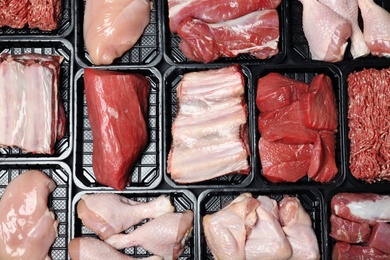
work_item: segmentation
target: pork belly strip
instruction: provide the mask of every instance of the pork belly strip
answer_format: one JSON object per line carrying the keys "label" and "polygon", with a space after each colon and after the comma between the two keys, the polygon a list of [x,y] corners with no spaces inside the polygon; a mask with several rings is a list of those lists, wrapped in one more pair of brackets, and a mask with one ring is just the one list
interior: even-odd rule
{"label": "pork belly strip", "polygon": [[226,68],[185,74],[177,89],[179,110],[172,126],[172,135],[173,139],[168,158],[168,171],[173,179],[180,183],[200,182],[231,173],[249,174],[250,168],[247,159],[250,153],[247,130],[247,108],[244,98],[244,82],[242,73],[238,66],[234,65]]}

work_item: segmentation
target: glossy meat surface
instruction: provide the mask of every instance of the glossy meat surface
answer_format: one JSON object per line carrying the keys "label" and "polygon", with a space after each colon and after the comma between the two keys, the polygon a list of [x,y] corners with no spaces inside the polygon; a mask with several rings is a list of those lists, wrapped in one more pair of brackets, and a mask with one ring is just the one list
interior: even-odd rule
{"label": "glossy meat surface", "polygon": [[37,260],[42,260],[47,259],[50,248],[57,236],[57,229],[58,223],[53,212],[49,211],[48,204],[49,194],[54,190],[56,186],[55,182],[42,172],[34,170],[31,170],[20,174],[9,183],[2,196],[0,202],[0,259],[3,260],[28,260],[32,259]]}
{"label": "glossy meat surface", "polygon": [[150,91],[150,84],[146,77],[138,74],[130,74],[86,68],[84,71],[84,85],[88,111],[88,116],[91,126],[93,138],[93,169],[97,182],[111,187],[118,190],[123,190],[130,181],[129,176],[134,166],[147,144],[148,139],[147,124],[146,119],[148,111],[148,99]]}
{"label": "glossy meat surface", "polygon": [[363,243],[368,242],[369,238],[370,238],[371,230],[370,226],[366,223],[359,223],[346,220],[336,216],[336,215],[332,214],[330,218],[331,229],[330,236],[335,239],[335,240],[354,244],[359,243]]}
{"label": "glossy meat surface", "polygon": [[92,63],[96,65],[109,65],[117,58],[121,56],[127,51],[133,47],[143,33],[150,21],[151,3],[149,0],[87,0],[84,14],[83,35],[86,47],[91,59]]}
{"label": "glossy meat surface", "polygon": [[231,0],[227,1],[217,0],[212,1],[206,0],[168,0],[169,25],[171,32],[175,33],[179,24],[188,17],[192,17],[208,23],[213,23],[225,21],[237,18],[258,10],[267,9],[275,9],[281,2],[281,0]]}
{"label": "glossy meat surface", "polygon": [[375,249],[367,246],[352,245],[344,242],[337,242],[333,248],[332,255],[332,260],[349,260],[353,259],[366,260],[387,260],[389,259],[388,255],[384,254],[378,250]]}
{"label": "glossy meat surface", "polygon": [[233,20],[219,23],[207,23],[198,19],[189,18],[180,23],[178,27],[178,31],[181,41],[179,46],[185,56],[194,61],[207,63],[215,60],[221,57],[235,57],[240,54],[248,53],[260,59],[266,59],[276,55],[279,51],[278,47],[279,35],[279,17],[278,12],[274,9],[266,10],[253,12]]}
{"label": "glossy meat surface", "polygon": [[390,224],[388,223],[382,222],[378,222],[373,226],[371,235],[370,237],[367,245],[376,249],[386,254],[390,255]]}
{"label": "glossy meat surface", "polygon": [[83,195],[77,206],[77,210],[78,216],[82,221],[85,226],[97,234],[100,238],[105,239],[115,234],[117,234],[140,222],[145,219],[154,218],[169,212],[173,212],[174,208],[170,201],[169,197],[163,195],[149,202],[137,202],[117,194],[103,193],[97,194],[87,194]]}

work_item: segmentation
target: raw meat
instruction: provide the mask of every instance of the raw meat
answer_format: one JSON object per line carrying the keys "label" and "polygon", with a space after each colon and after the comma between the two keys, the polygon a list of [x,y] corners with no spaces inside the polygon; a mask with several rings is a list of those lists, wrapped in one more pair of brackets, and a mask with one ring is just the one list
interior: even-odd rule
{"label": "raw meat", "polygon": [[219,211],[213,214],[205,215],[203,218],[203,228],[207,244],[211,251],[215,259],[234,260],[245,260],[245,246],[246,238],[250,231],[254,226],[257,220],[256,208],[259,206],[260,202],[252,197],[251,193],[242,193],[236,198]]}
{"label": "raw meat", "polygon": [[83,35],[86,48],[93,64],[98,65],[107,65],[112,63],[114,59],[119,57],[134,46],[143,33],[150,20],[151,4],[150,0],[87,0],[85,6],[83,30]]}
{"label": "raw meat", "polygon": [[38,0],[9,0],[7,1],[2,1],[1,5],[0,16],[0,26],[8,26],[12,28],[19,29],[24,27],[27,25],[31,28],[38,28],[45,31],[51,31],[57,29],[57,28],[62,17],[62,0],[50,0],[46,1]]}
{"label": "raw meat", "polygon": [[389,258],[388,256],[373,248],[365,246],[351,245],[347,243],[343,242],[337,242],[333,248],[332,255],[332,260],[349,260],[353,259],[366,260],[388,260]]}
{"label": "raw meat", "polygon": [[365,42],[363,35],[358,23],[358,0],[320,0],[318,1],[326,5],[338,14],[349,21],[352,27],[352,33],[350,38],[351,42],[351,46],[350,51],[353,57],[353,58],[357,58],[367,56],[370,52],[369,48]]}
{"label": "raw meat", "polygon": [[387,88],[390,84],[390,69],[384,69],[380,70],[372,69],[365,69],[358,72],[354,72],[348,75],[347,81],[348,85],[348,122],[349,130],[348,137],[350,141],[350,148],[349,167],[353,176],[358,179],[371,183],[384,180],[390,180],[390,124],[387,123],[387,118],[390,118],[390,111],[387,106],[390,102],[390,93]]}
{"label": "raw meat", "polygon": [[381,222],[376,224],[375,225],[372,230],[372,232],[367,245],[378,250],[386,254],[390,255],[390,224]]}
{"label": "raw meat", "polygon": [[184,251],[187,240],[190,236],[193,228],[193,222],[194,214],[190,209],[181,213],[167,213],[156,218],[144,224],[128,234],[120,234],[114,235],[104,241],[118,249],[122,249],[127,247],[138,246],[143,248],[149,252],[162,257],[165,259],[177,259],[182,253]]}
{"label": "raw meat", "polygon": [[364,243],[369,241],[371,229],[367,223],[360,223],[354,222],[340,218],[333,214],[332,214],[330,218],[331,229],[330,236],[336,240],[354,244],[359,243]]}
{"label": "raw meat", "polygon": [[349,21],[342,17],[325,5],[315,0],[299,0],[303,5],[303,31],[308,42],[311,55],[313,60],[320,60],[330,62],[334,62],[341,61],[344,57],[345,50],[348,44],[347,40],[348,40],[352,33],[352,27]]}
{"label": "raw meat", "polygon": [[330,78],[324,74],[316,75],[311,82],[307,93],[304,93],[299,101],[299,115],[302,122],[305,127],[316,130],[323,130],[336,131],[338,123],[338,115],[337,111],[335,94],[333,90],[333,86],[332,82]]}
{"label": "raw meat", "polygon": [[83,195],[78,203],[77,208],[78,217],[80,218],[85,226],[97,234],[101,239],[106,239],[112,235],[119,233],[140,222],[145,219],[154,218],[169,212],[173,212],[174,208],[171,203],[169,197],[163,195],[147,203],[137,202],[116,194],[106,193],[102,193],[98,194],[87,194]]}
{"label": "raw meat", "polygon": [[90,122],[93,138],[93,170],[97,181],[101,184],[106,185],[118,190],[123,190],[130,181],[129,176],[139,157],[147,145],[148,137],[146,117],[148,112],[148,100],[150,89],[150,84],[148,80],[145,76],[138,74],[130,74],[86,68],[84,71],[84,83],[85,93],[88,110],[88,117]]}
{"label": "raw meat", "polygon": [[48,259],[49,249],[54,242],[57,236],[57,229],[58,223],[53,212],[49,211],[48,204],[48,199],[49,195],[56,187],[55,182],[42,172],[36,170],[32,170],[20,174],[8,184],[0,201],[0,259],[5,260],[17,259],[22,260],[41,260]]}
{"label": "raw meat", "polygon": [[372,226],[379,222],[390,222],[390,196],[386,195],[381,195],[370,193],[338,193],[332,198],[331,203],[331,207],[332,213],[347,220],[348,220],[360,223],[367,223]]}
{"label": "raw meat", "polygon": [[162,258],[158,256],[154,256],[143,258],[134,258],[124,254],[118,251],[114,248],[106,243],[98,239],[90,237],[79,237],[71,240],[68,247],[69,255],[72,260],[94,260],[99,259],[122,260],[134,260],[138,259],[149,260],[162,260]]}
{"label": "raw meat", "polygon": [[66,117],[62,103],[60,99],[59,92],[60,64],[63,58],[59,56],[49,56],[37,54],[11,55],[5,53],[0,56],[0,74],[3,75],[0,79],[0,119],[2,123],[0,126],[0,145],[20,148],[25,152],[44,154],[52,154],[55,152],[54,147],[56,140],[60,139],[64,136],[66,129]]}
{"label": "raw meat", "polygon": [[291,247],[279,223],[279,212],[278,205],[276,201],[266,196],[260,196],[256,199],[260,201],[260,205],[256,208],[257,222],[247,237],[246,245],[245,246],[246,260],[254,260],[258,259],[267,260],[288,260],[292,253]]}
{"label": "raw meat", "polygon": [[260,59],[266,59],[276,55],[279,51],[278,47],[279,35],[279,19],[278,12],[274,9],[269,10],[255,11],[239,18],[225,22],[209,24],[199,19],[188,18],[180,23],[177,30],[181,40],[179,47],[185,56],[193,61],[208,63],[222,57],[235,57],[241,54],[248,53]]}
{"label": "raw meat", "polygon": [[190,183],[202,181],[233,173],[249,174],[250,168],[247,160],[250,153],[247,120],[247,108],[244,98],[245,85],[242,72],[238,65],[234,65],[225,68],[196,72],[186,73],[177,87],[178,111],[172,126],[172,135],[173,139],[168,157],[168,171],[171,175],[172,179],[179,183]]}
{"label": "raw meat", "polygon": [[364,38],[370,50],[372,55],[383,57],[381,56],[390,57],[390,13],[383,8],[378,5],[372,0],[358,0],[359,6],[363,20],[364,32]]}
{"label": "raw meat", "polygon": [[311,157],[312,149],[312,144],[297,144],[299,145],[286,144],[278,142],[268,142],[265,138],[261,137],[259,141],[259,152],[263,175],[270,181],[275,183],[282,182],[295,182],[304,177],[307,173]]}
{"label": "raw meat", "polygon": [[245,15],[254,11],[265,9],[275,9],[281,2],[281,0],[255,0],[257,1],[249,0],[228,0],[230,1],[216,0],[212,1],[206,0],[168,0],[169,26],[171,32],[175,33],[179,24],[184,20],[190,17],[201,20],[208,23],[213,23],[231,20]]}
{"label": "raw meat", "polygon": [[274,110],[268,112],[260,113],[258,120],[258,127],[261,135],[268,141],[275,141],[282,142],[288,144],[304,144],[313,143],[316,139],[317,135],[317,131],[308,128],[304,126],[300,116],[300,101],[296,101],[287,106]]}
{"label": "raw meat", "polygon": [[312,226],[312,222],[308,214],[303,207],[298,198],[294,197],[290,197],[286,195],[279,204],[279,210],[280,222],[292,249],[292,255],[289,259],[293,260],[310,259],[320,259],[319,248],[317,238]]}
{"label": "raw meat", "polygon": [[257,83],[256,104],[258,109],[262,112],[266,112],[286,106],[300,99],[303,93],[307,92],[308,88],[308,84],[301,81],[295,80],[283,75],[276,73],[272,72],[258,79]]}

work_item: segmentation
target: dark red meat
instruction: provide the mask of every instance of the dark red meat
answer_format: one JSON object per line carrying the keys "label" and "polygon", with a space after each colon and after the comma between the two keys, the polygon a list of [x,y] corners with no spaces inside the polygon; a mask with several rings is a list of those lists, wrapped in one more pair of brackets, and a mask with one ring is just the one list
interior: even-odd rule
{"label": "dark red meat", "polygon": [[170,31],[174,33],[177,32],[177,28],[180,23],[189,17],[201,20],[208,23],[213,23],[231,20],[255,11],[265,9],[274,9],[280,4],[281,0],[230,0],[226,1],[222,0],[168,0],[169,23]]}
{"label": "dark red meat", "polygon": [[307,93],[303,94],[300,100],[300,115],[302,122],[305,127],[317,130],[323,130],[336,131],[338,123],[337,121],[338,117],[336,102],[335,96],[331,79],[327,75],[321,74],[313,78],[310,84],[309,89]]}
{"label": "dark red meat", "polygon": [[179,46],[185,56],[194,61],[207,63],[222,57],[235,57],[240,54],[248,53],[260,59],[265,59],[276,55],[279,51],[278,47],[279,35],[279,19],[278,12],[274,9],[268,10],[256,11],[236,19],[221,23],[209,24],[201,20],[190,17],[179,24],[178,31],[181,41]]}
{"label": "dark red meat", "polygon": [[350,152],[349,163],[351,172],[355,178],[364,180],[370,183],[385,180],[390,180],[390,125],[388,121],[390,117],[390,111],[389,107],[390,101],[390,93],[389,89],[390,81],[390,69],[377,70],[375,69],[364,69],[363,71],[351,73],[347,78],[348,88],[348,121],[349,131],[348,136],[350,140]]}
{"label": "dark red meat", "polygon": [[278,141],[289,144],[298,144],[313,143],[316,139],[317,135],[317,131],[309,129],[304,126],[300,120],[299,113],[299,103],[300,102],[296,101],[287,106],[274,110],[268,112],[260,113],[258,120],[258,124],[259,130],[262,136],[268,141]]}
{"label": "dark red meat", "polygon": [[332,255],[332,260],[384,260],[388,260],[390,257],[373,248],[365,246],[351,245],[347,243],[343,242],[338,242],[334,245]]}
{"label": "dark red meat", "polygon": [[367,242],[369,240],[371,231],[370,226],[366,223],[360,223],[349,221],[332,214],[330,218],[331,230],[329,235],[338,241],[350,243],[354,244]]}
{"label": "dark red meat", "polygon": [[375,248],[382,252],[390,255],[390,224],[382,222],[375,224],[375,226],[373,227],[371,235],[369,239],[368,246]]}
{"label": "dark red meat", "polygon": [[269,142],[264,138],[260,138],[259,143],[259,151],[260,159],[264,176],[271,182],[295,182],[297,181],[306,175],[308,169],[311,156],[312,145],[308,144],[302,144],[298,145],[286,144],[278,142]]}
{"label": "dark red meat", "polygon": [[130,74],[86,68],[84,71],[84,85],[88,111],[88,116],[90,123],[93,136],[93,169],[97,182],[122,191],[130,181],[129,176],[137,160],[146,146],[148,139],[147,125],[146,120],[148,108],[148,98],[150,90],[150,85],[148,80],[144,76],[136,74]]}
{"label": "dark red meat", "polygon": [[288,105],[295,101],[298,101],[301,97],[303,93],[307,92],[308,88],[308,84],[301,81],[295,80],[277,73],[270,73],[265,76],[258,79],[257,84],[256,104],[260,112],[265,112],[280,108]]}

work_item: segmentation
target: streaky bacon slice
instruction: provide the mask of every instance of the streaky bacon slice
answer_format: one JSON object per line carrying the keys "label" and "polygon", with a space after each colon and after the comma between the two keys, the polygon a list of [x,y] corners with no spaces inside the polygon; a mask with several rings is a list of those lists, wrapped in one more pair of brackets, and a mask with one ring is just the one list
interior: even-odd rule
{"label": "streaky bacon slice", "polygon": [[179,183],[190,183],[203,181],[232,173],[249,174],[250,168],[247,160],[250,153],[247,125],[247,107],[244,97],[244,80],[242,72],[238,65],[234,65],[224,68],[204,71],[187,73],[181,80],[177,88],[178,112],[172,126],[172,143],[168,158],[168,171],[171,175],[172,179]]}

